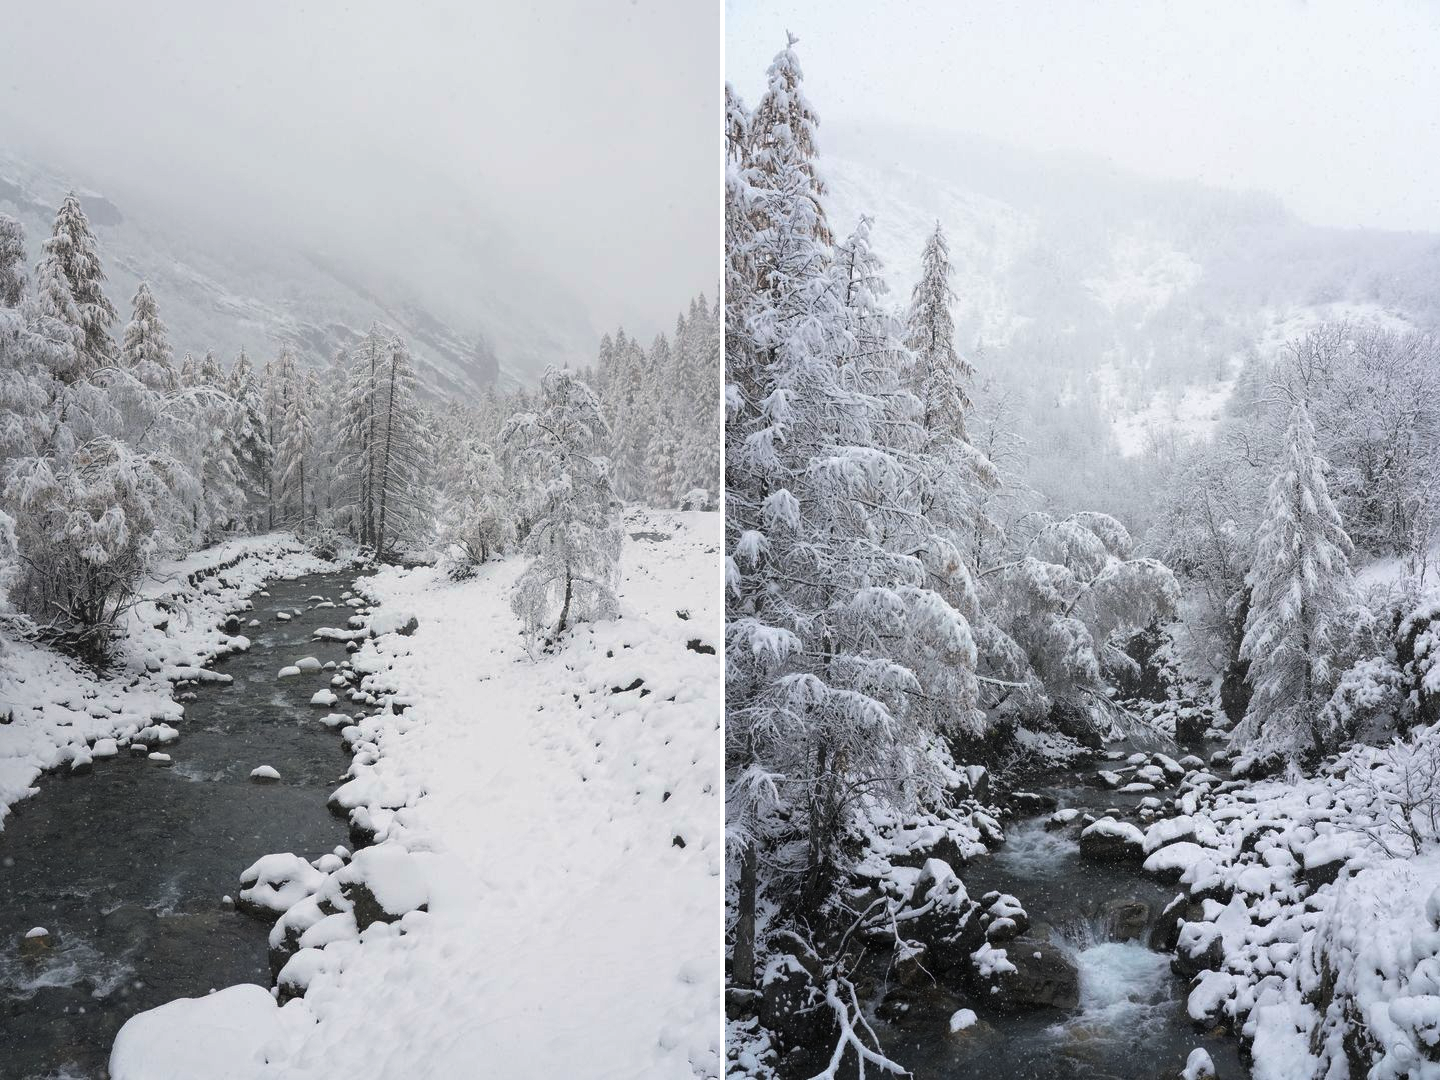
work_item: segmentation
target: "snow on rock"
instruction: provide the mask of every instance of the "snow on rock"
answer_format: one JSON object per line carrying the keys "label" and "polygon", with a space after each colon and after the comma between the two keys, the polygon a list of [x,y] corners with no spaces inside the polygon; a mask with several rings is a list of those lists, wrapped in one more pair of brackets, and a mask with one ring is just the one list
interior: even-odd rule
{"label": "snow on rock", "polygon": [[1096,861],[1139,861],[1144,851],[1144,835],[1136,825],[1110,817],[1105,817],[1086,827],[1080,834],[1080,855],[1084,858]]}
{"label": "snow on rock", "polygon": [[280,1008],[268,989],[254,984],[240,984],[200,998],[182,998],[134,1016],[118,1031],[108,1064],[111,1080],[250,1080],[276,1075],[267,1064],[299,1042],[310,1022],[299,1007]]}
{"label": "snow on rock", "polygon": [[[78,742],[92,745],[93,758],[112,756],[143,729],[164,727],[177,732],[183,728],[183,707],[173,696],[173,682],[180,679],[215,679],[218,675],[202,665],[236,647],[237,639],[224,632],[225,621],[266,581],[332,568],[306,551],[292,534],[278,533],[232,541],[159,565],[139,590],[139,602],[121,617],[114,666],[103,678],[77,662],[37,643],[0,636],[0,713],[13,713],[13,722],[0,725],[0,829],[13,803],[34,793],[40,772],[61,767],[75,759],[70,747]],[[171,616],[165,617],[157,604],[167,605]]]}
{"label": "snow on rock", "polygon": [[284,912],[319,889],[327,878],[303,858],[291,853],[264,855],[241,874],[241,887],[236,906],[245,913],[261,918]]}
{"label": "snow on rock", "polygon": [[1203,861],[1208,859],[1212,854],[1209,850],[1189,841],[1180,841],[1157,849],[1145,859],[1143,866],[1145,871],[1167,882],[1176,882]]}
{"label": "snow on rock", "polygon": [[277,679],[283,679],[297,677],[301,674],[301,670],[299,666],[295,665],[288,665],[278,670]]}
{"label": "snow on rock", "polygon": [[393,607],[387,604],[369,618],[369,631],[371,635],[377,637],[389,634],[397,634],[407,636],[414,634],[418,627],[418,621],[413,612]]}
{"label": "snow on rock", "polygon": [[1213,1060],[1207,1051],[1202,1047],[1194,1049],[1188,1056],[1186,1064],[1181,1075],[1181,1080],[1214,1080],[1217,1074]]}
{"label": "snow on rock", "polygon": [[951,1033],[959,1032],[967,1029],[976,1024],[978,1018],[975,1012],[969,1009],[960,1009],[951,1016],[949,1022],[949,1029]]}
{"label": "snow on rock", "polygon": [[[1293,777],[1196,792],[1188,808],[1196,841],[1180,839],[1158,846],[1148,858],[1194,859],[1180,880],[1186,891],[1166,910],[1180,913],[1174,968],[1192,979],[1186,1009],[1198,1027],[1231,1026],[1251,1045],[1256,1080],[1314,1080],[1318,1077],[1353,1075],[1359,1061],[1368,1080],[1440,1076],[1440,836],[1415,834],[1395,807],[1412,796],[1416,764],[1430,769],[1428,754],[1440,751],[1440,728],[1421,728],[1408,741],[1385,747],[1356,746],[1312,777]],[[1151,825],[1155,843],[1183,833],[1181,825]],[[1429,828],[1423,806],[1410,820]]]}
{"label": "snow on rock", "polygon": [[338,698],[334,691],[329,689],[323,689],[316,692],[310,699],[310,704],[319,707],[329,707],[333,706],[338,702]]}
{"label": "snow on rock", "polygon": [[319,660],[312,656],[308,656],[296,661],[294,667],[301,673],[310,674],[319,672],[322,666]]}
{"label": "snow on rock", "polygon": [[257,767],[251,771],[249,775],[251,780],[260,783],[270,783],[277,782],[281,779],[280,774],[275,768],[267,765],[263,765]]}

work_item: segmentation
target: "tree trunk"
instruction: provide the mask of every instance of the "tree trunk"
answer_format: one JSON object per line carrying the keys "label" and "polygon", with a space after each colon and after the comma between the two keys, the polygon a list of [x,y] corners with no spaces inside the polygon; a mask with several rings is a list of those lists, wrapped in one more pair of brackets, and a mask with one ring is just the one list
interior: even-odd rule
{"label": "tree trunk", "polygon": [[556,636],[563,634],[567,625],[573,590],[573,580],[567,567],[565,583],[565,589],[562,607],[556,631]]}
{"label": "tree trunk", "polygon": [[737,913],[731,970],[731,979],[736,986],[746,989],[754,988],[755,956],[755,920],[758,886],[758,853],[754,841],[746,845],[741,857],[738,886]]}

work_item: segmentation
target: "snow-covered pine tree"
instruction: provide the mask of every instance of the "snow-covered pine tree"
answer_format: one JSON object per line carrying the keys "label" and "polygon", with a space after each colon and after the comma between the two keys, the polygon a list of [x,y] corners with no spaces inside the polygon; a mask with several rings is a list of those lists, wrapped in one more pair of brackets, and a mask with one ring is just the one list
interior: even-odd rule
{"label": "snow-covered pine tree", "polygon": [[354,528],[356,537],[362,545],[374,548],[377,540],[376,449],[378,442],[378,388],[381,369],[388,346],[389,334],[373,322],[366,334],[350,354],[348,377],[343,404],[347,453],[343,467],[353,484]]}
{"label": "snow-covered pine tree", "polygon": [[1327,465],[1319,453],[1308,407],[1303,399],[1293,407],[1280,466],[1268,490],[1266,512],[1257,537],[1255,558],[1248,579],[1252,595],[1240,655],[1249,662],[1248,679],[1254,691],[1244,718],[1231,735],[1234,745],[1257,760],[1276,755],[1295,760],[1324,752],[1324,736],[1317,714],[1331,695],[1338,673],[1334,664],[1354,590],[1348,557],[1353,547],[1327,489]]}
{"label": "snow-covered pine tree", "polygon": [[56,348],[43,351],[51,375],[65,385],[74,383],[85,375],[83,352],[85,332],[82,314],[75,300],[68,280],[59,261],[46,257],[37,266],[34,292],[26,299],[26,320],[44,337],[56,343]]}
{"label": "snow-covered pine tree", "polygon": [[158,393],[165,393],[175,388],[176,380],[166,328],[160,318],[157,304],[147,282],[141,281],[133,298],[132,317],[125,329],[120,354],[120,362],[147,388]]}
{"label": "snow-covered pine tree", "polygon": [[922,404],[922,425],[936,438],[966,439],[965,417],[971,407],[967,387],[974,377],[974,370],[957,352],[954,342],[954,329],[951,307],[956,300],[950,284],[951,270],[948,245],[939,221],[928,239],[922,254],[922,276],[914,287],[907,318],[905,343],[914,354],[912,388]]}
{"label": "snow-covered pine tree", "polygon": [[297,434],[291,426],[306,415],[299,399],[302,389],[302,381],[294,351],[285,345],[275,362],[271,376],[273,399],[271,403],[273,420],[272,443],[275,449],[272,473],[271,500],[274,506],[274,524],[287,526],[299,521],[301,508],[296,505],[294,480],[298,471],[296,452],[302,444],[307,445],[308,434]]}
{"label": "snow-covered pine tree", "polygon": [[42,266],[48,264],[66,279],[84,337],[79,346],[79,364],[75,375],[84,375],[109,362],[115,350],[109,330],[117,317],[116,310],[105,295],[103,287],[106,278],[100,263],[95,237],[78,198],[73,191],[66,196],[57,212],[50,238],[43,243]]}
{"label": "snow-covered pine tree", "polygon": [[23,226],[16,219],[0,213],[0,308],[14,308],[19,306],[25,292],[26,279],[25,268],[26,257]]}
{"label": "snow-covered pine tree", "polygon": [[438,541],[448,561],[451,575],[457,578],[466,577],[476,565],[505,550],[513,535],[514,525],[504,477],[495,455],[490,447],[472,435],[452,415],[443,426],[442,443],[438,458],[442,474],[438,481],[441,494],[438,516]]}
{"label": "snow-covered pine tree", "polygon": [[759,853],[766,851],[770,887],[799,895],[790,906],[808,912],[823,902],[845,857],[839,838],[866,799],[907,806],[938,794],[938,762],[927,753],[935,734],[917,726],[925,715],[910,702],[928,691],[921,674],[904,661],[929,655],[925,669],[974,667],[974,645],[966,619],[925,584],[925,567],[906,545],[914,539],[918,478],[890,433],[895,373],[869,368],[870,358],[860,356],[835,274],[814,162],[813,114],[801,89],[798,61],[789,47],[772,64],[766,95],[727,166],[726,387],[727,607],[727,815],[730,852],[739,868],[733,976],[742,986],[752,982]]}
{"label": "snow-covered pine tree", "polygon": [[264,395],[253,365],[242,346],[233,364],[227,382],[228,394],[236,402],[234,444],[250,528],[257,531],[268,525],[268,478],[273,453],[266,429]]}
{"label": "snow-covered pine tree", "polygon": [[185,388],[193,388],[199,384],[199,366],[192,353],[186,352],[178,368],[177,379],[178,385]]}
{"label": "snow-covered pine tree", "polygon": [[428,498],[423,472],[426,431],[416,392],[416,375],[408,349],[398,337],[392,337],[380,358],[374,393],[374,430],[371,452],[373,459],[371,497],[374,503],[375,543],[377,556],[383,556],[395,541],[417,539],[421,516]]}
{"label": "snow-covered pine tree", "polygon": [[282,432],[277,455],[280,463],[282,499],[285,505],[293,507],[291,515],[301,533],[308,532],[313,523],[312,505],[313,491],[307,485],[307,472],[310,468],[314,448],[311,404],[317,388],[314,372],[306,371],[303,375],[297,372],[292,390],[287,396],[286,411],[282,421]]}
{"label": "snow-covered pine tree", "polygon": [[684,323],[679,357],[680,369],[679,382],[684,386],[674,498],[681,499],[691,490],[702,489],[713,503],[717,498],[721,482],[720,456],[723,437],[723,414],[720,402],[721,365],[722,361],[719,335],[720,315],[718,305],[710,307],[702,296],[693,301]]}
{"label": "snow-covered pine tree", "polygon": [[619,559],[623,536],[613,502],[608,455],[611,435],[596,394],[570,372],[551,367],[542,378],[538,410],[512,416],[500,436],[508,474],[527,491],[525,513],[530,523],[521,549],[533,559],[514,587],[511,607],[522,620],[532,647],[548,647],[575,624],[609,616],[615,609]]}

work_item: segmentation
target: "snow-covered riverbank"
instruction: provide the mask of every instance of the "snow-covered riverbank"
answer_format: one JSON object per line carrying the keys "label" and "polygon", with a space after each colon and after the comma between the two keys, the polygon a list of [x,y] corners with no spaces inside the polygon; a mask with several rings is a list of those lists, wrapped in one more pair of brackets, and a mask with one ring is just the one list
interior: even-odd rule
{"label": "snow-covered riverbank", "polygon": [[247,597],[268,581],[323,569],[331,565],[309,553],[291,533],[277,533],[231,541],[161,565],[139,591],[144,600],[125,614],[113,669],[100,679],[90,669],[45,646],[0,636],[0,829],[13,803],[36,793],[35,783],[43,770],[66,766],[84,768],[94,757],[116,752],[117,744],[152,726],[180,724],[184,705],[172,695],[177,681],[229,678],[202,667],[216,655],[249,647],[241,626],[223,627],[228,614],[245,609]]}
{"label": "snow-covered riverbank", "polygon": [[668,1077],[720,1075],[721,679],[714,572],[722,529],[718,514],[627,513],[620,618],[579,628],[556,654],[531,659],[507,600],[524,559],[487,563],[472,580],[454,585],[432,568],[388,569],[362,584],[397,631],[414,615],[416,628],[371,639],[351,658],[378,707],[343,731],[356,757],[332,804],[348,814],[357,839],[374,840],[348,861],[318,851],[257,866],[249,895],[284,913],[272,938],[280,959],[281,1008],[262,987],[236,987],[141,1014],[122,1031],[111,1060],[114,1078],[509,1076]]}

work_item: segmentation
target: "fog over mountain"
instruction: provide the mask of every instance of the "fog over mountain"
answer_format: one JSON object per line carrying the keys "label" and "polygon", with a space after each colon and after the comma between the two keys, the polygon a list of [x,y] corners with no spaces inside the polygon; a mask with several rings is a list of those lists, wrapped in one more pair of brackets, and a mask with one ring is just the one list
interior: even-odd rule
{"label": "fog over mountain", "polygon": [[[923,244],[938,220],[948,233],[955,274],[957,340],[967,345],[987,394],[1021,417],[1027,430],[1028,479],[1058,507],[1077,505],[1103,482],[1116,509],[1138,526],[1145,522],[1147,489],[1133,477],[1156,452],[1204,434],[1219,420],[1246,355],[1273,358],[1285,344],[1325,321],[1373,322],[1394,329],[1440,326],[1440,234],[1308,225],[1269,195],[1228,191],[1197,183],[1141,177],[1093,156],[1025,150],[984,138],[894,124],[837,122],[822,126],[822,171],[828,185],[831,217],[842,236],[863,212],[873,217],[872,244],[885,261],[891,302],[904,304],[919,277]],[[1124,486],[1100,479],[1117,468],[1131,478]]]}
{"label": "fog over mountain", "polygon": [[[73,186],[88,197],[117,306],[127,306],[138,277],[149,277],[179,351],[213,348],[227,360],[242,343],[261,356],[288,340],[320,358],[376,318],[397,326],[438,388],[471,384],[477,340],[486,339],[511,379],[532,382],[548,363],[592,363],[601,332],[621,324],[644,341],[666,330],[696,292],[713,292],[718,269],[718,153],[711,130],[718,107],[717,12],[701,6],[639,2],[614,15],[574,2],[501,12],[441,1],[413,10],[367,1],[338,8],[216,9],[164,0],[148,0],[123,11],[63,2],[5,14],[0,54],[0,210],[24,221],[34,261],[62,192]],[[64,42],[64,78],[57,77],[53,49]]]}

